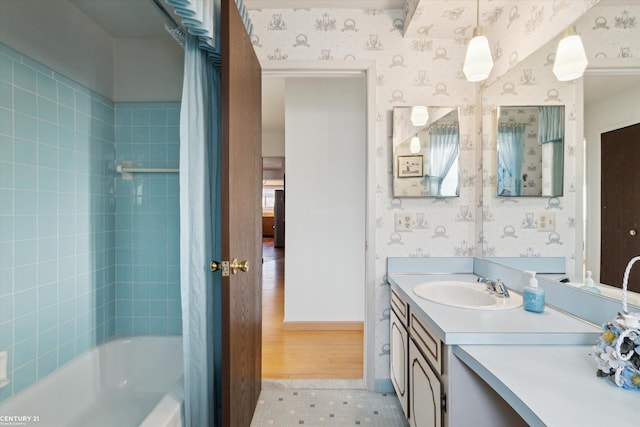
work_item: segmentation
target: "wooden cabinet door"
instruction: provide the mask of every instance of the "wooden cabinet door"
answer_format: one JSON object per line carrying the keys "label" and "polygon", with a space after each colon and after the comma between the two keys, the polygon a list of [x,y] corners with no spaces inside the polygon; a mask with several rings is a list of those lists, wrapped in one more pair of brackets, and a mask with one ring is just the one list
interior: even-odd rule
{"label": "wooden cabinet door", "polygon": [[438,377],[426,360],[413,341],[409,341],[409,382],[410,386],[409,397],[409,407],[410,411],[409,422],[412,427],[442,427],[442,408],[441,404],[442,394],[442,385]]}
{"label": "wooden cabinet door", "polygon": [[395,314],[391,309],[390,324],[390,374],[393,386],[404,413],[407,418],[409,416],[408,409],[408,371],[407,367],[408,357],[408,334],[406,329]]}

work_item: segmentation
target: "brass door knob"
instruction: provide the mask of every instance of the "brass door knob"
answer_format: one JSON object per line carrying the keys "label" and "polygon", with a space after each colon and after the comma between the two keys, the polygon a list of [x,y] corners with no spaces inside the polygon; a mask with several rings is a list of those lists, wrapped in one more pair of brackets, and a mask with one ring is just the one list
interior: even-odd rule
{"label": "brass door knob", "polygon": [[230,264],[231,272],[232,274],[236,274],[238,270],[240,270],[244,272],[248,272],[249,268],[249,262],[247,261],[243,261],[239,262],[235,257]]}
{"label": "brass door knob", "polygon": [[632,236],[636,236],[637,233],[636,230],[632,229],[629,232],[629,234]]}

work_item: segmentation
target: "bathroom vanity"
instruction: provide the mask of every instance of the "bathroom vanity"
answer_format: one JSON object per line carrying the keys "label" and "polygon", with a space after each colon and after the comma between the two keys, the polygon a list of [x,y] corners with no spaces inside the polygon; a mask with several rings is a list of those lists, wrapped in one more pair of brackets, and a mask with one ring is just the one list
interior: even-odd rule
{"label": "bathroom vanity", "polygon": [[[608,425],[614,416],[618,425],[632,425],[637,414],[638,395],[618,388],[604,379],[595,377],[595,364],[588,355],[600,332],[600,327],[549,306],[541,314],[524,311],[522,307],[503,310],[479,310],[458,308],[429,301],[416,295],[413,290],[417,284],[432,281],[457,281],[474,282],[488,271],[510,277],[515,271],[472,258],[410,260],[389,258],[387,280],[390,286],[391,304],[390,329],[390,377],[411,426],[526,426]],[[521,283],[504,280],[512,293],[527,284],[523,273]],[[608,410],[601,410],[604,403]]]}

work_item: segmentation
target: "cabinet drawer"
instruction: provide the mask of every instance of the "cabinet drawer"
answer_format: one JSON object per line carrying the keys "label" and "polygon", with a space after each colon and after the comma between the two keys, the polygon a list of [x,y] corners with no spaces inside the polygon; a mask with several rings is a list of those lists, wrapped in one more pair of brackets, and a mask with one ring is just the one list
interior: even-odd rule
{"label": "cabinet drawer", "polygon": [[411,334],[424,352],[427,358],[440,375],[443,375],[443,367],[442,344],[438,338],[420,319],[416,317],[414,313],[411,313],[411,319],[410,328]]}
{"label": "cabinet drawer", "polygon": [[392,288],[391,290],[391,306],[393,310],[396,314],[403,325],[408,326],[408,306]]}

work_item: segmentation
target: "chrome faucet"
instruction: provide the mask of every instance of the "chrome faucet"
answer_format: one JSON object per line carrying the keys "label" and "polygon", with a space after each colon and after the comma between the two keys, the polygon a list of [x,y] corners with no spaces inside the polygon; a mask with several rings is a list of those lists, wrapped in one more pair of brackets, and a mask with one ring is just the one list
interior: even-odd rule
{"label": "chrome faucet", "polygon": [[490,293],[500,297],[507,298],[510,296],[508,289],[500,279],[494,281],[488,278],[478,277],[477,281],[485,284],[486,289],[488,289]]}

